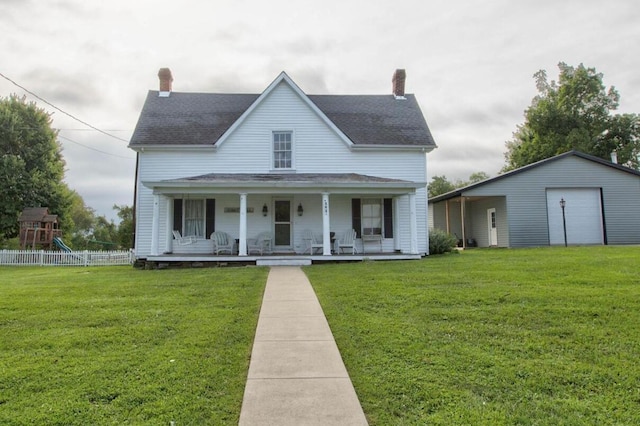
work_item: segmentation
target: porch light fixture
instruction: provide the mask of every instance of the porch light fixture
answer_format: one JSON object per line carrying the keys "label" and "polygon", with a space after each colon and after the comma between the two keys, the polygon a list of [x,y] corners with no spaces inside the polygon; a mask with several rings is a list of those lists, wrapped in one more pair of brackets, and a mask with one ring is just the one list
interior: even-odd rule
{"label": "porch light fixture", "polygon": [[297,210],[298,216],[303,216],[303,207],[301,203],[299,203]]}
{"label": "porch light fixture", "polygon": [[263,216],[266,217],[268,214],[268,208],[266,202],[263,206],[262,211]]}

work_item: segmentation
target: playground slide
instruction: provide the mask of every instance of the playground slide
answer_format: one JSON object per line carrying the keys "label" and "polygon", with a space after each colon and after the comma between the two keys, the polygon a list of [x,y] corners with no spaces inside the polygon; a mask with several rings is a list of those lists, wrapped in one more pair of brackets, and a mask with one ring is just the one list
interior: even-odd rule
{"label": "playground slide", "polygon": [[69,247],[65,245],[61,238],[57,237],[54,237],[53,240],[54,244],[61,250],[68,253],[71,253],[72,251]]}

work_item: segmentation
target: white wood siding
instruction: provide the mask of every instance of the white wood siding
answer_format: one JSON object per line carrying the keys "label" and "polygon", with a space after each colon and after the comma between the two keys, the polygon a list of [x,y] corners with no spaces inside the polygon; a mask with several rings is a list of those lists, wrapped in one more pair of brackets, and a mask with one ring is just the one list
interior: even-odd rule
{"label": "white wood siding", "polygon": [[[153,196],[151,190],[141,185],[140,181],[154,181],[195,176],[211,173],[259,173],[280,172],[272,169],[272,131],[289,130],[293,132],[293,149],[295,173],[353,173],[412,181],[427,182],[426,153],[414,151],[351,151],[345,142],[329,128],[326,123],[283,81],[277,86],[216,151],[191,151],[177,149],[173,151],[156,151],[149,149],[139,154],[139,175],[137,211],[136,255],[140,257],[148,255],[151,249],[151,227],[153,207]],[[294,213],[294,245],[297,251],[301,243],[299,231],[312,224],[322,223],[319,217],[313,217],[315,209],[306,207],[307,203],[312,204],[321,197],[320,196],[292,195],[294,210],[301,201],[306,212],[301,219]],[[263,230],[270,230],[271,217],[263,218],[261,214],[262,204],[267,203],[271,212],[271,197],[248,194],[248,206],[256,208],[254,215],[249,215],[247,235],[251,237]],[[331,230],[341,231],[350,228],[350,197],[331,196]],[[224,206],[239,205],[239,197],[230,196],[207,196],[216,199],[216,228],[222,228],[237,239],[237,224],[230,215],[223,213]],[[426,187],[416,192],[418,247],[419,252],[427,252],[427,202]],[[159,251],[168,251],[164,237],[168,231],[166,203],[160,202],[160,228]],[[408,225],[401,227],[402,250],[409,251]],[[400,203],[400,214],[408,218],[408,201]],[[389,240],[389,250],[393,250],[393,241]]]}
{"label": "white wood siding", "polygon": [[182,150],[157,152],[149,150],[140,154],[140,165],[139,174],[141,180],[158,180],[194,176],[209,173],[260,173],[279,172],[271,168],[271,135],[273,130],[292,130],[294,134],[294,157],[295,171],[299,173],[355,173],[413,181],[426,182],[426,153],[411,151],[398,152],[380,151],[353,152],[347,146],[286,84],[281,83],[229,138],[224,143],[216,152],[191,152]]}

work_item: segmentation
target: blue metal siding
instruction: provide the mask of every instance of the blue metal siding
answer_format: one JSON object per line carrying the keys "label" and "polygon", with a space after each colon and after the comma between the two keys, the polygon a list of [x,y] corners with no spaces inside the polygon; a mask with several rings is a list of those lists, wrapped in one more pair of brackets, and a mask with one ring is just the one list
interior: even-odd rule
{"label": "blue metal siding", "polygon": [[549,236],[546,198],[546,188],[602,188],[606,232],[609,244],[640,244],[640,177],[575,156],[568,156],[557,161],[546,163],[506,178],[485,184],[465,192],[464,196],[505,196],[508,213],[509,245],[514,247],[549,245]]}

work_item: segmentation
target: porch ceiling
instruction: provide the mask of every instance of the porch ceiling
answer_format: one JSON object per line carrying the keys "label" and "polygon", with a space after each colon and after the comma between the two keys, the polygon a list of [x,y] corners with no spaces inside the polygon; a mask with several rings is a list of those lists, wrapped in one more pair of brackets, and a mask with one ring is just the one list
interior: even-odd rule
{"label": "porch ceiling", "polygon": [[198,176],[158,181],[142,181],[143,185],[151,189],[158,194],[165,194],[174,193],[178,190],[194,193],[201,193],[214,191],[220,193],[236,193],[244,191],[255,193],[294,192],[298,193],[305,192],[316,193],[326,191],[334,193],[361,192],[383,192],[395,194],[404,194],[426,186],[426,182],[416,182],[350,173],[326,173],[289,173],[257,174],[240,173],[236,174],[228,173],[214,173]]}

